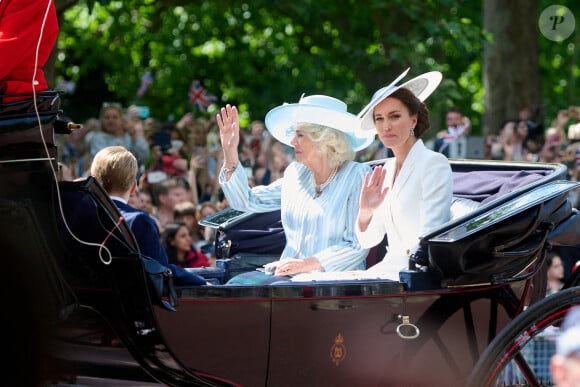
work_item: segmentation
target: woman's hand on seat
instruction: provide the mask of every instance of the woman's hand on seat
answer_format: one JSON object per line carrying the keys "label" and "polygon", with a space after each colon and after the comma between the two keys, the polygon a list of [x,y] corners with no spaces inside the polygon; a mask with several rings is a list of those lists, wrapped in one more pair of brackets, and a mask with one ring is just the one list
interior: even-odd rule
{"label": "woman's hand on seat", "polygon": [[316,270],[320,270],[324,269],[316,257],[310,257],[305,259],[290,258],[282,260],[277,266],[274,275],[279,276],[286,276],[309,272]]}

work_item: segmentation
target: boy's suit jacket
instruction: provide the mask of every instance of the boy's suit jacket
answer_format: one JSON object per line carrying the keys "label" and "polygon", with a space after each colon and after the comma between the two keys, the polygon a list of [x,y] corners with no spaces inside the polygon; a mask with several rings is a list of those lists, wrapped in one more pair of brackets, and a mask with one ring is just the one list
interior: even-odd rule
{"label": "boy's suit jacket", "polygon": [[188,272],[184,269],[175,265],[168,263],[168,258],[160,240],[159,231],[155,222],[148,214],[118,200],[113,199],[113,201],[120,211],[122,216],[134,235],[140,250],[141,255],[156,260],[163,265],[169,267],[172,271],[174,276],[175,284],[182,286],[194,286],[206,284],[206,280],[201,276]]}

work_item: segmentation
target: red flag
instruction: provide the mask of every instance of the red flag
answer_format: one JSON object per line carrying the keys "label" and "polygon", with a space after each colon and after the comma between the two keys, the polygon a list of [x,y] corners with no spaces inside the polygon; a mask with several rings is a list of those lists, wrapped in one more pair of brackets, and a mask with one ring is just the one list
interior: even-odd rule
{"label": "red flag", "polygon": [[190,102],[193,104],[195,104],[200,111],[205,112],[209,106],[217,100],[215,96],[209,93],[201,84],[199,80],[193,80],[188,94]]}

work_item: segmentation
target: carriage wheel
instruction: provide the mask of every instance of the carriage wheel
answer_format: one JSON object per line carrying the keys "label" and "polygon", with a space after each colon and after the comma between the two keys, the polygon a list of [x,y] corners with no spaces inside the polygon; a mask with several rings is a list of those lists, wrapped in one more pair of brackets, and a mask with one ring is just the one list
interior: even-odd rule
{"label": "carriage wheel", "polygon": [[476,364],[470,376],[468,386],[540,386],[553,385],[549,372],[549,361],[553,351],[555,339],[559,331],[559,327],[567,312],[575,305],[580,305],[580,287],[573,287],[559,292],[535,303],[515,318],[509,325],[504,328],[485,350]]}

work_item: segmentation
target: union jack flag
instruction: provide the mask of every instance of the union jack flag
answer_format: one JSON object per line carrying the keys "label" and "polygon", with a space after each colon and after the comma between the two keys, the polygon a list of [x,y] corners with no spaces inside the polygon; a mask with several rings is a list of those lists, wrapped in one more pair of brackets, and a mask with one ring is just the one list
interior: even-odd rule
{"label": "union jack flag", "polygon": [[462,135],[468,126],[469,125],[461,125],[457,127],[452,127],[448,128],[447,134],[445,136],[443,140],[443,144],[438,151],[441,152],[454,141]]}
{"label": "union jack flag", "polygon": [[205,112],[209,106],[217,100],[217,98],[206,90],[201,84],[199,80],[194,80],[192,83],[188,93],[189,99],[192,104],[195,104],[200,111]]}

